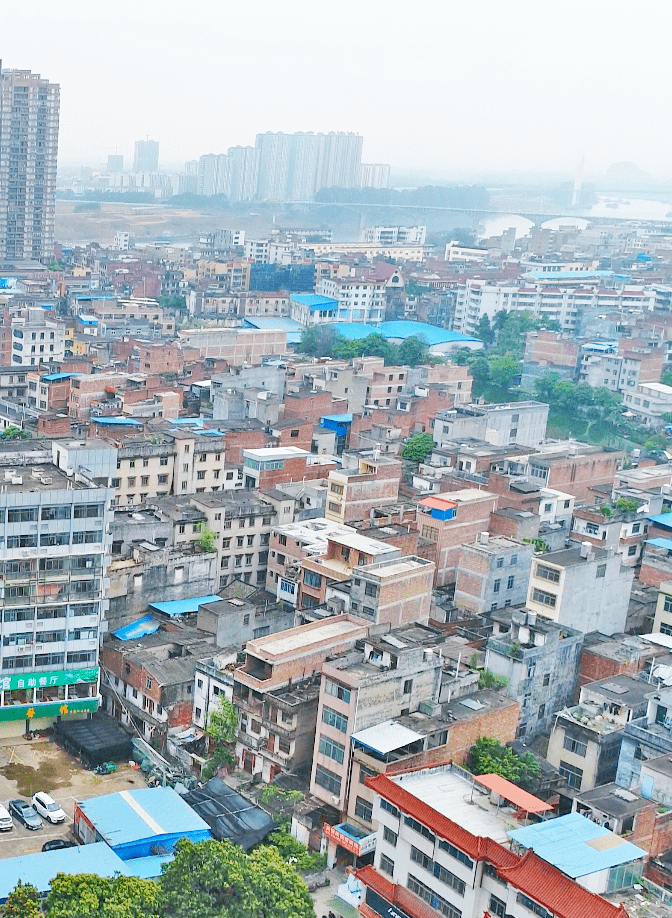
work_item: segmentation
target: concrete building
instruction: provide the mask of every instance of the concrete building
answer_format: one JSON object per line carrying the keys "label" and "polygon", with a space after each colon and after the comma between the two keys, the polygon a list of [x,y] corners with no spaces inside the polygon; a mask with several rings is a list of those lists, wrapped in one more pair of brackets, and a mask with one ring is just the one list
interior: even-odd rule
{"label": "concrete building", "polygon": [[386,623],[394,628],[413,622],[426,625],[430,616],[431,596],[435,570],[434,562],[418,557],[407,557],[385,560],[357,568],[353,573],[350,591],[350,613],[379,624]]}
{"label": "concrete building", "polygon": [[65,359],[65,326],[61,323],[48,318],[49,313],[40,308],[28,308],[23,316],[14,316],[11,321],[12,333],[12,350],[11,357],[12,365],[24,367],[42,364],[61,362]]}
{"label": "concrete building", "polygon": [[516,700],[521,708],[517,736],[525,740],[551,728],[556,713],[566,707],[574,695],[583,640],[583,636],[579,631],[558,625],[538,616],[533,612],[503,610],[490,613],[495,622],[493,632],[486,645],[485,668],[496,675],[505,676],[508,681],[503,693]]}
{"label": "concrete building", "polygon": [[644,716],[648,706],[648,697],[654,690],[651,685],[627,675],[618,675],[612,678],[584,685],[580,692],[579,703],[559,713],[552,728],[546,759],[565,779],[568,788],[582,792],[615,781],[624,726],[632,720]]}
{"label": "concrete building", "polygon": [[147,139],[138,141],[135,144],[133,172],[137,173],[140,172],[157,173],[159,160],[159,142]]}
{"label": "concrete building", "polygon": [[362,323],[377,325],[385,319],[386,289],[385,282],[374,280],[368,281],[361,278],[330,278],[321,278],[316,287],[316,294],[337,301],[338,307],[336,321]]}
{"label": "concrete building", "polygon": [[0,73],[0,221],[0,258],[5,263],[26,260],[40,261],[53,258],[55,203],[60,97],[60,87],[29,71],[3,69]]}
{"label": "concrete building", "polygon": [[[476,807],[470,801],[473,784],[448,765],[397,776],[380,775],[367,779],[367,784],[376,794],[372,816],[376,825],[374,863],[359,868],[355,874],[364,888],[360,896],[362,912],[371,918],[402,914],[415,918],[437,913],[449,918],[475,918],[484,914],[528,918],[530,914],[560,918],[589,915],[599,918],[628,918],[624,909],[593,893],[530,850],[524,857],[511,852],[506,827],[493,806],[481,797]],[[623,878],[615,877],[613,881],[623,885]]]}
{"label": "concrete building", "polygon": [[662,511],[663,495],[650,492],[626,492],[629,498],[639,503],[640,507],[633,510],[619,510],[617,498],[608,503],[598,500],[593,507],[580,507],[574,510],[571,526],[570,538],[577,542],[588,542],[592,545],[616,552],[625,566],[634,566],[639,563],[644,544],[649,532],[649,517]]}
{"label": "concrete building", "polygon": [[669,759],[672,753],[672,688],[665,687],[656,691],[649,697],[646,715],[627,723],[624,728],[616,778],[616,783],[623,787],[628,788],[641,786],[643,795],[651,796],[656,780],[650,771],[645,777],[642,772],[645,763],[664,755]]}
{"label": "concrete building", "polygon": [[462,546],[457,567],[454,601],[457,606],[481,615],[499,608],[522,605],[526,601],[534,545],[501,536],[491,536],[484,531],[475,542]]}
{"label": "concrete building", "polygon": [[321,668],[328,657],[352,649],[357,641],[367,636],[368,626],[360,620],[342,615],[288,630],[280,634],[247,642],[245,663],[234,670],[233,702],[241,718],[235,755],[242,768],[252,775],[261,774],[263,781],[270,782],[278,772],[306,770],[312,761]]}
{"label": "concrete building", "polygon": [[469,488],[423,498],[417,504],[417,525],[421,538],[429,540],[435,544],[433,559],[436,565],[435,587],[452,587],[455,583],[458,563],[463,544],[473,543],[481,532],[487,531],[490,523],[490,513],[497,508],[497,496],[487,491],[482,491],[475,488]]}
{"label": "concrete building", "polygon": [[4,483],[0,495],[0,518],[2,522],[2,588],[0,602],[3,611],[0,713],[0,734],[8,737],[51,726],[59,716],[87,715],[98,709],[98,652],[105,608],[105,577],[110,548],[109,509],[112,493],[106,486],[110,470],[110,453],[104,451],[95,479],[72,471],[68,475],[55,463],[18,467],[3,457],[0,474]]}
{"label": "concrete building", "polygon": [[672,635],[672,581],[665,581],[660,584],[652,632],[667,635]]}
{"label": "concrete building", "polygon": [[363,242],[379,245],[396,245],[401,244],[420,245],[424,245],[426,240],[426,226],[377,226],[364,228],[363,233]]}
{"label": "concrete building", "polygon": [[471,405],[440,411],[433,419],[432,434],[439,449],[449,442],[462,442],[466,439],[481,440],[498,447],[504,447],[514,444],[530,447],[535,447],[546,439],[546,430],[549,407],[541,402],[528,402],[479,406]]}
{"label": "concrete building", "polygon": [[635,570],[623,566],[619,555],[586,543],[576,547],[535,555],[532,567],[528,592],[527,605],[530,610],[561,625],[576,629],[584,633],[596,631],[609,635],[625,630],[630,594]]}
{"label": "concrete building", "polygon": [[279,609],[273,595],[254,585],[240,580],[234,580],[227,586],[219,590],[220,600],[203,603],[199,607],[197,618],[197,627],[203,631],[214,634],[216,647],[224,648],[243,648],[248,641],[286,630],[294,625],[294,612],[292,608]]}
{"label": "concrete building", "polygon": [[401,462],[393,457],[381,454],[377,449],[343,451],[341,468],[330,470],[328,477],[328,496],[325,513],[326,519],[345,524],[368,519],[372,511],[380,507],[394,504],[398,501],[399,487],[401,475]]}
{"label": "concrete building", "polygon": [[624,398],[624,403],[629,412],[644,426],[656,428],[662,427],[666,422],[664,416],[672,411],[672,388],[659,382],[647,382],[638,384],[635,394],[627,393]]}

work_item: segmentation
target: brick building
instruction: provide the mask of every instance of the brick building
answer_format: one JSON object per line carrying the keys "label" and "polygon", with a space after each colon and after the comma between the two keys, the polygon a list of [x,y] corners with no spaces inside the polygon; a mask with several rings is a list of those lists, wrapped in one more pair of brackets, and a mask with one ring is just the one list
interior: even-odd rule
{"label": "brick building", "polygon": [[483,532],[476,541],[462,546],[458,562],[455,591],[455,602],[457,606],[479,614],[502,607],[521,605],[526,599],[534,545],[499,536],[491,537],[487,532]]}
{"label": "brick building", "polygon": [[243,450],[244,484],[246,488],[263,489],[273,489],[284,484],[326,478],[336,467],[336,463],[325,458],[313,455],[305,450],[292,446]]}
{"label": "brick building", "polygon": [[329,472],[328,481],[328,496],[325,515],[328,519],[346,524],[369,519],[372,512],[378,508],[397,503],[401,473],[401,462],[374,449],[344,451],[342,458],[342,466]]}

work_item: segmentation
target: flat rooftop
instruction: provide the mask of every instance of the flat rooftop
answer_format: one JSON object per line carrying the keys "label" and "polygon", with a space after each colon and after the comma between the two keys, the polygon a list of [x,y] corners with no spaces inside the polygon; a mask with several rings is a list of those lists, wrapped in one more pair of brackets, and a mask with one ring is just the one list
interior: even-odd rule
{"label": "flat rooftop", "polygon": [[395,552],[399,552],[398,546],[390,545],[381,540],[373,539],[360,535],[356,530],[348,528],[348,531],[341,533],[335,533],[326,537],[331,541],[343,546],[357,550],[364,553],[374,555]]}
{"label": "flat rooftop", "polygon": [[474,835],[489,837],[506,847],[510,846],[508,832],[516,823],[513,813],[508,815],[505,807],[500,807],[499,812],[489,801],[489,791],[481,790],[462,777],[448,765],[420,772],[412,772],[397,776],[389,776],[392,781],[417,798]]}
{"label": "flat rooftop", "polygon": [[345,617],[334,617],[326,620],[296,627],[275,635],[250,641],[247,646],[256,654],[272,657],[278,657],[299,650],[307,650],[325,642],[336,642],[350,638],[354,640],[365,635],[368,629],[364,622],[355,621]]}
{"label": "flat rooftop", "polygon": [[[620,819],[628,816],[637,814],[639,811],[657,805],[652,800],[648,800],[633,792],[625,789],[614,783],[610,783],[576,795],[577,804],[587,804],[600,810],[607,815]],[[665,758],[672,774],[672,765],[668,756],[662,756],[659,758]],[[657,760],[648,760],[647,765]]]}
{"label": "flat rooftop", "polygon": [[394,559],[387,562],[383,561],[378,564],[366,566],[359,569],[364,573],[368,574],[382,580],[410,574],[418,570],[425,568],[434,562],[415,557],[404,557],[406,558]]}
{"label": "flat rooftop", "polygon": [[[545,553],[539,556],[538,560],[543,564],[549,564],[564,567],[574,566],[587,563],[587,559],[581,556],[581,546],[577,545],[577,548],[562,549],[555,551]],[[605,549],[591,545],[592,560],[597,561],[609,558],[613,553]]]}
{"label": "flat rooftop", "polygon": [[244,457],[252,458],[258,461],[269,461],[312,456],[309,452],[303,449],[296,447],[270,447],[268,448],[251,448],[242,450]]}
{"label": "flat rooftop", "polygon": [[23,492],[46,492],[60,490],[90,490],[89,486],[66,475],[55,465],[19,466],[0,462],[0,483],[8,494]]}

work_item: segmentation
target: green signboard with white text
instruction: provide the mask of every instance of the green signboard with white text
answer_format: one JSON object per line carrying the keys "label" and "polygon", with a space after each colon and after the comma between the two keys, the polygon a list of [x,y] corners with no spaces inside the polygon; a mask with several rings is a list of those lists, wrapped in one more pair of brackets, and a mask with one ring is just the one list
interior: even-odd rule
{"label": "green signboard with white text", "polygon": [[95,712],[98,707],[98,698],[90,698],[88,699],[75,699],[71,701],[58,701],[54,703],[42,703],[4,706],[0,707],[0,722],[14,720],[30,720],[48,717],[66,716],[72,714]]}
{"label": "green signboard with white text", "polygon": [[0,677],[0,689],[7,691],[35,688],[42,688],[95,682],[98,678],[99,671],[96,667],[77,670],[60,670],[55,672],[25,673]]}

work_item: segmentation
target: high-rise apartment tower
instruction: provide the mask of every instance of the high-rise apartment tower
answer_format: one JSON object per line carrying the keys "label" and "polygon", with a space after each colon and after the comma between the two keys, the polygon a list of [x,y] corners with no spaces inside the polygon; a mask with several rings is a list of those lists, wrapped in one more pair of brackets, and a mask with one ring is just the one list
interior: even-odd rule
{"label": "high-rise apartment tower", "polygon": [[159,154],[159,142],[151,140],[140,140],[135,143],[135,150],[133,172],[147,172],[154,173],[158,172]]}
{"label": "high-rise apartment tower", "polygon": [[60,87],[29,71],[3,70],[0,65],[0,260],[6,263],[25,259],[38,260],[51,258],[53,251],[60,95]]}

